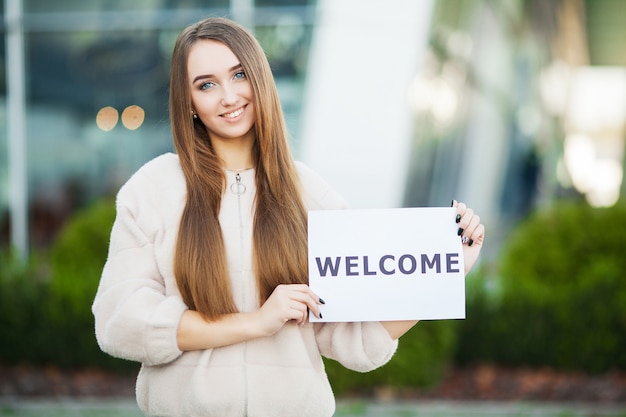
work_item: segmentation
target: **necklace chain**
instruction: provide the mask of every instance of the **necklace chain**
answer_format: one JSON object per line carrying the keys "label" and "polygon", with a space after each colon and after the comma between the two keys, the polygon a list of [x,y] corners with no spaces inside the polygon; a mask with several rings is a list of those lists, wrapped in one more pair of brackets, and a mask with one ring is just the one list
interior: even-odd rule
{"label": "necklace chain", "polygon": [[249,168],[244,168],[236,169],[224,168],[228,171],[236,173],[239,173],[253,169],[253,167],[247,167]]}

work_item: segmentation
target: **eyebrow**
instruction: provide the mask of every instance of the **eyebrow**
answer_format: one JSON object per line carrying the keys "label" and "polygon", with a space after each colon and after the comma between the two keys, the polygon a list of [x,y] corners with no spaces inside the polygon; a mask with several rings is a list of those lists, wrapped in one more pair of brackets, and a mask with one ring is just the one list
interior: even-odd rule
{"label": "eyebrow", "polygon": [[[201,79],[213,78],[216,76],[213,74],[207,74],[205,75],[199,75],[194,78],[192,83],[194,83],[194,85],[197,81]],[[242,65],[239,63],[228,69],[229,72],[232,72],[238,69],[242,69]]]}

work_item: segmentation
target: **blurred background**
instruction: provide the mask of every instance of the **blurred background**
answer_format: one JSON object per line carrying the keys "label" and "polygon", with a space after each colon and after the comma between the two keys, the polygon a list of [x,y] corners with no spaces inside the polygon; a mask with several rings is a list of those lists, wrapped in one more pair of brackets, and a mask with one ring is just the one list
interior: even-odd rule
{"label": "blurred background", "polygon": [[167,110],[170,54],[176,37],[184,26],[208,16],[228,16],[252,30],[264,48],[275,75],[295,157],[313,167],[356,208],[416,206],[448,206],[453,198],[466,202],[481,215],[489,237],[480,264],[468,280],[467,321],[424,324],[413,330],[392,366],[368,379],[358,375],[356,382],[329,362],[329,372],[339,390],[381,385],[420,386],[434,385],[450,367],[475,363],[543,367],[601,373],[626,370],[626,290],[624,180],[626,117],[626,0],[280,0],[4,0],[1,8],[3,41],[0,48],[0,307],[0,363],[52,363],[62,366],[126,367],[100,354],[93,338],[90,305],[106,254],[115,192],[137,168],[157,155],[173,151]]}

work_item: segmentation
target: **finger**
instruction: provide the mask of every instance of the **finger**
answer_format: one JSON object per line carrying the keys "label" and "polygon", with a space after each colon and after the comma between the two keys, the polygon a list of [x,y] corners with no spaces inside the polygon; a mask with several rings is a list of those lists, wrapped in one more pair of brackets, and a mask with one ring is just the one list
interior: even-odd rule
{"label": "finger", "polygon": [[312,298],[315,302],[317,304],[325,304],[325,301],[318,295],[309,289],[309,292]]}
{"label": "finger", "polygon": [[[293,284],[285,285],[283,284],[276,287],[275,292],[281,293],[281,294],[291,301],[297,303],[302,306],[305,318],[308,318],[307,308],[311,310],[316,317],[321,318],[322,316],[318,306],[325,303],[322,299],[318,296],[305,284]],[[289,308],[299,308],[298,304],[289,304]],[[294,317],[290,317],[289,319],[294,319]]]}
{"label": "finger", "polygon": [[309,309],[316,317],[321,318],[321,313],[319,309],[318,305],[319,304],[314,301],[310,301],[304,304],[308,307],[305,312],[307,314]]}
{"label": "finger", "polygon": [[297,301],[301,302],[304,308],[305,316],[308,317],[308,310],[310,310],[316,317],[321,318],[322,316],[320,311],[319,306],[323,300],[322,300],[311,292],[306,294],[306,296],[302,297]]}
{"label": "finger", "polygon": [[287,284],[289,285],[284,285],[288,288],[295,291],[302,292],[309,292],[309,286],[305,284]]}
{"label": "finger", "polygon": [[317,304],[325,304],[324,300],[311,290],[309,286],[305,284],[294,284],[294,289],[303,293],[305,293],[309,295],[313,301]]}
{"label": "finger", "polygon": [[480,217],[477,215],[473,215],[470,220],[469,223],[465,228],[463,234],[464,237],[468,237],[468,239],[472,236],[475,230],[480,223]]}
{"label": "finger", "polygon": [[465,203],[455,201],[455,205],[454,206],[456,209],[456,214],[458,218],[458,215],[464,216],[467,209],[467,207]]}
{"label": "finger", "polygon": [[474,215],[474,211],[470,208],[466,207],[463,213],[459,213],[463,215],[459,223],[460,227],[467,228],[471,220]]}
{"label": "finger", "polygon": [[295,306],[291,306],[288,310],[283,313],[283,319],[285,322],[291,320],[298,322],[301,320],[302,315],[302,311],[300,307],[296,305]]}
{"label": "finger", "polygon": [[306,291],[301,288],[295,289],[290,298],[304,304],[313,311],[316,316],[319,316],[319,305],[326,303],[322,299],[309,289],[309,287],[305,285]]}
{"label": "finger", "polygon": [[462,213],[458,213],[462,216],[459,222],[459,226],[457,232],[458,236],[464,236],[464,233],[470,224],[473,214],[473,210],[469,208],[465,208],[464,212]]}
{"label": "finger", "polygon": [[297,322],[297,324],[301,326],[305,324],[307,320],[308,316],[308,310],[305,310],[301,315]]}
{"label": "finger", "polygon": [[482,245],[482,244],[484,240],[485,232],[485,228],[484,226],[481,222],[474,230],[472,234],[468,243],[469,246],[472,246],[473,244]]}
{"label": "finger", "polygon": [[303,325],[306,321],[308,317],[308,308],[303,304],[298,304],[298,305],[292,308],[294,315],[293,319],[295,320],[298,325]]}

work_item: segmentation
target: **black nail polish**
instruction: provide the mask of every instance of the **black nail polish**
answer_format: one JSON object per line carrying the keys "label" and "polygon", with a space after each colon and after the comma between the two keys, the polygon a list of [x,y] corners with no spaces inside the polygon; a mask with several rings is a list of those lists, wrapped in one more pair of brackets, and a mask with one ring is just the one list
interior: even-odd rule
{"label": "black nail polish", "polygon": [[325,304],[325,301],[321,298],[319,298],[319,302],[322,304]]}
{"label": "black nail polish", "polygon": [[455,206],[454,205],[454,200],[452,200],[451,203],[451,207]]}
{"label": "black nail polish", "polygon": [[468,246],[472,246],[473,242],[474,243],[473,239],[470,239],[468,243]]}
{"label": "black nail polish", "polygon": [[465,229],[459,228],[457,233],[459,237],[460,236],[461,236],[464,230]]}
{"label": "black nail polish", "polygon": [[461,214],[457,214],[456,219],[456,223],[460,223],[461,218]]}
{"label": "black nail polish", "polygon": [[321,313],[319,315],[320,320],[321,319],[323,318],[323,317]]}

